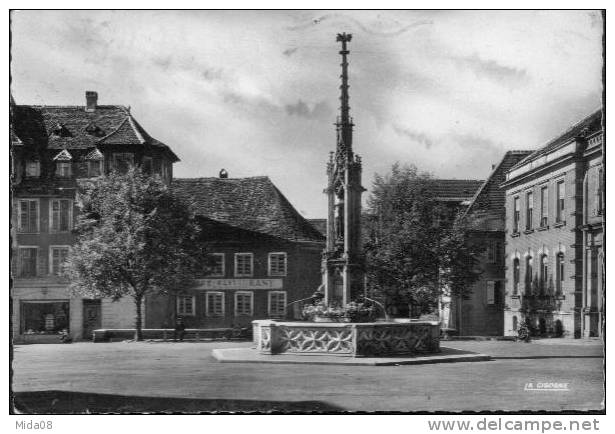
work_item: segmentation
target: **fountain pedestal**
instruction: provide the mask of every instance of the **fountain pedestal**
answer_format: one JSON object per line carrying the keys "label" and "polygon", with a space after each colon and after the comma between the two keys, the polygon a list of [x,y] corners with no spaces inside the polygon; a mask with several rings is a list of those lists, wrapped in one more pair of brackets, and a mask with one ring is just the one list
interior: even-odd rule
{"label": "fountain pedestal", "polygon": [[255,320],[253,324],[253,333],[257,351],[262,354],[323,354],[355,357],[360,356],[385,356],[439,353],[439,323],[432,321],[418,321],[405,323],[387,322],[355,323],[343,323],[281,322],[270,320]]}

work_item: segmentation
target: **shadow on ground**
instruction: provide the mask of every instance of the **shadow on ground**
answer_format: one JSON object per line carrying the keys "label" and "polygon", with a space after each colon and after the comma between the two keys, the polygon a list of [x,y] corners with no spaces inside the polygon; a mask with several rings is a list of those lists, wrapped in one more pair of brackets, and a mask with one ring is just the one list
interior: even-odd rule
{"label": "shadow on ground", "polygon": [[267,401],[224,399],[195,399],[133,396],[77,392],[51,390],[47,391],[16,392],[12,394],[15,412],[26,414],[85,414],[116,413],[120,414],[139,413],[185,413],[218,412],[297,412],[303,413],[316,412],[341,412],[343,408],[320,401]]}

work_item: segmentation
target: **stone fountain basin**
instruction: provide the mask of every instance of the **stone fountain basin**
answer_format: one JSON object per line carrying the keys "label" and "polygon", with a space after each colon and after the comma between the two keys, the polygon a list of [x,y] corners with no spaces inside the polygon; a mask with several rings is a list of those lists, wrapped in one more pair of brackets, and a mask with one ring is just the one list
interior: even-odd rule
{"label": "stone fountain basin", "polygon": [[263,354],[299,354],[303,353],[351,356],[386,356],[415,354],[436,353],[440,351],[439,339],[440,333],[440,326],[438,321],[417,321],[403,322],[381,321],[365,323],[345,323],[333,322],[325,323],[303,322],[283,322],[272,320],[257,320],[253,323],[253,334],[257,351]]}

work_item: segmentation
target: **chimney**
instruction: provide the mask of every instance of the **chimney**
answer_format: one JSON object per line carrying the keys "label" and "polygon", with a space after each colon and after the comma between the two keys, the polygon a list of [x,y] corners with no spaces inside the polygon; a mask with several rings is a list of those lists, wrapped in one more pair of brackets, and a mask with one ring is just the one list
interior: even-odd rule
{"label": "chimney", "polygon": [[86,100],[86,111],[95,111],[97,104],[98,95],[96,91],[87,91],[85,92]]}
{"label": "chimney", "polygon": [[228,173],[225,169],[221,169],[219,173],[219,178],[222,179],[227,179],[228,177]]}

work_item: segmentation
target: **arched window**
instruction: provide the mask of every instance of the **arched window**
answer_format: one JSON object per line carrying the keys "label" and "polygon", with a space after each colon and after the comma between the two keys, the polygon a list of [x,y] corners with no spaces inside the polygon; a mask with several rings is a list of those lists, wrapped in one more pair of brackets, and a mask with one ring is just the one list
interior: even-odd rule
{"label": "arched window", "polygon": [[512,321],[512,325],[513,331],[517,331],[518,327],[518,320],[517,316],[513,316]]}
{"label": "arched window", "polygon": [[540,281],[540,291],[541,295],[543,295],[548,284],[548,257],[545,253],[541,258]]}
{"label": "arched window", "polygon": [[532,292],[532,277],[533,273],[532,264],[532,259],[531,255],[526,257],[526,262],[525,267],[526,265],[525,274],[525,290],[526,294],[531,294]]}
{"label": "arched window", "polygon": [[515,258],[513,261],[513,295],[518,295],[519,291],[520,269],[520,263],[519,258]]}
{"label": "arched window", "polygon": [[561,296],[563,293],[563,283],[565,276],[564,254],[561,252],[556,255],[556,295]]}

